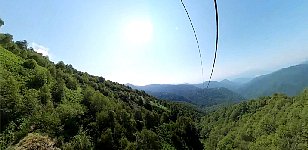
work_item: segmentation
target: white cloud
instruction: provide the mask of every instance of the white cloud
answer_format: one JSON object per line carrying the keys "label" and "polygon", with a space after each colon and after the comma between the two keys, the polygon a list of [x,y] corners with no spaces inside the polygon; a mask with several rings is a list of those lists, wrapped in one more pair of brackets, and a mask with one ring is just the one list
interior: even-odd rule
{"label": "white cloud", "polygon": [[35,51],[38,53],[40,53],[44,56],[49,56],[50,55],[48,51],[49,51],[49,49],[45,47],[34,42],[33,43],[32,41],[31,46],[34,50]]}

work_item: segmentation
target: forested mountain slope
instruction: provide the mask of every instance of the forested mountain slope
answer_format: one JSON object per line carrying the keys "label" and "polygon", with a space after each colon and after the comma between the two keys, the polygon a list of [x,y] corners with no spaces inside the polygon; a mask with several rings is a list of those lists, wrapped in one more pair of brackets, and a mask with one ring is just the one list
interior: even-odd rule
{"label": "forested mountain slope", "polygon": [[274,93],[284,93],[290,96],[293,96],[301,92],[304,88],[308,87],[308,64],[303,63],[298,65],[287,67],[289,68],[284,68],[270,74],[258,77],[243,85],[238,91],[240,94],[247,98],[255,98],[259,96],[268,96],[273,94]]}
{"label": "forested mountain slope", "polygon": [[0,97],[1,101],[0,116],[1,120],[0,133],[0,149],[11,148],[15,149],[22,148],[28,148],[69,149],[161,149],[202,149],[203,146],[199,139],[199,132],[195,125],[202,113],[187,105],[161,101],[141,91],[131,89],[130,87],[106,80],[102,77],[94,76],[87,73],[78,71],[70,65],[67,65],[62,62],[55,64],[45,57],[35,52],[32,48],[28,48],[26,41],[18,41],[14,42],[12,35],[0,33]]}
{"label": "forested mountain slope", "polygon": [[308,90],[306,90],[301,94],[294,97],[289,97],[282,94],[275,94],[270,97],[263,97],[258,99],[240,103],[226,108],[222,108],[203,117],[200,125],[202,129],[201,134],[202,135],[205,148],[210,150],[215,149],[254,149],[258,150],[271,149],[283,149],[287,150],[294,149],[308,149]]}

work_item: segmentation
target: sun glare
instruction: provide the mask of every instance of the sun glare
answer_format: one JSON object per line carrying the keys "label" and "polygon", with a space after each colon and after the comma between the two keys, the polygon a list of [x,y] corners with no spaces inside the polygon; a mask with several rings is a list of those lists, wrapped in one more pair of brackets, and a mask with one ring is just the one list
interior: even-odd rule
{"label": "sun glare", "polygon": [[149,42],[151,40],[153,31],[153,27],[151,22],[147,20],[134,20],[136,21],[132,21],[127,24],[126,25],[124,31],[124,39],[128,44],[139,45],[145,44]]}

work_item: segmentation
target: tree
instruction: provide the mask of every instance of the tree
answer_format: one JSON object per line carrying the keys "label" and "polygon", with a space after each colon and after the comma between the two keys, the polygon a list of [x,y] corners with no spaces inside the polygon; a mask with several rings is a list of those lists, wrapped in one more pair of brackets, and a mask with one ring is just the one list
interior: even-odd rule
{"label": "tree", "polygon": [[38,89],[42,87],[42,86],[48,82],[48,78],[45,72],[41,71],[36,71],[35,75],[32,78],[28,84],[29,87],[31,88]]}
{"label": "tree", "polygon": [[25,114],[32,115],[32,113],[40,109],[40,103],[38,99],[38,91],[34,89],[28,89],[30,90],[26,90],[23,98],[22,109],[22,113]]}
{"label": "tree", "polygon": [[15,43],[20,49],[25,50],[27,49],[28,44],[26,40],[22,40],[20,41],[16,41]]}
{"label": "tree", "polygon": [[144,121],[143,120],[141,111],[135,111],[134,115],[134,119],[136,122],[136,127],[139,131],[142,130],[142,129],[144,125]]}
{"label": "tree", "polygon": [[4,25],[4,21],[0,18],[0,27]]}
{"label": "tree", "polygon": [[54,66],[58,69],[59,68],[63,70],[63,68],[64,70],[66,66],[65,65],[63,61],[60,61]]}
{"label": "tree", "polygon": [[12,120],[16,118],[20,109],[17,107],[20,106],[21,101],[21,97],[19,94],[19,88],[18,83],[12,76],[8,76],[7,79],[3,79],[2,77],[6,77],[1,74],[0,75],[0,108],[1,118],[0,116],[1,122],[1,129],[6,126],[7,123]]}
{"label": "tree", "polygon": [[138,149],[150,149],[154,150],[157,149],[161,149],[161,146],[159,138],[156,133],[150,130],[144,129],[139,133],[138,133],[137,137]]}
{"label": "tree", "polygon": [[36,61],[33,59],[27,59],[23,64],[24,67],[30,69],[34,69],[37,65]]}
{"label": "tree", "polygon": [[93,149],[93,145],[91,141],[91,137],[86,134],[86,132],[81,129],[78,133],[78,134],[74,136],[72,140],[70,140],[70,142],[65,144],[63,147],[63,149],[69,149],[76,150],[74,149],[83,150],[89,150]]}
{"label": "tree", "polygon": [[62,98],[63,100],[65,96],[65,84],[63,80],[64,79],[58,79],[56,83],[54,85],[52,91],[52,97],[55,103],[57,103],[61,102]]}
{"label": "tree", "polygon": [[67,76],[66,81],[66,87],[73,90],[77,90],[78,81],[73,77],[69,76]]}
{"label": "tree", "polygon": [[105,108],[108,108],[109,106],[108,98],[106,97],[102,94],[97,91],[96,91],[91,87],[85,87],[87,88],[83,91],[84,97],[84,98],[82,102],[84,105],[88,107],[89,111],[90,114],[94,115],[98,112],[99,112]]}
{"label": "tree", "polygon": [[177,136],[181,137],[181,139],[183,139],[187,147],[197,150],[199,149],[203,149],[203,146],[199,139],[199,134],[197,128],[196,128],[192,119],[188,117],[182,117],[182,116],[177,119],[176,123],[178,127],[176,132]]}
{"label": "tree", "polygon": [[145,124],[147,128],[148,129],[149,129],[153,128],[157,126],[159,122],[159,118],[157,114],[154,112],[155,113],[147,111],[146,110],[145,117]]}
{"label": "tree", "polygon": [[10,34],[0,34],[0,45],[1,45],[5,48],[11,50],[12,46],[13,48],[13,42],[12,44],[13,38],[14,37]]}
{"label": "tree", "polygon": [[64,125],[63,128],[64,129],[62,132],[64,138],[67,139],[68,139],[78,133],[80,124],[79,123],[81,116],[84,114],[85,110],[83,106],[79,103],[74,102],[70,102],[66,100],[64,100],[61,104],[60,103],[56,109],[57,113],[58,113],[61,120],[62,125]]}
{"label": "tree", "polygon": [[102,133],[98,141],[97,149],[114,149],[114,140],[112,134],[112,130],[109,128],[107,129],[103,132]]}
{"label": "tree", "polygon": [[43,67],[45,67],[49,65],[47,64],[51,64],[50,63],[47,57],[41,56],[40,54],[36,53],[30,53],[28,57],[28,58],[32,58],[32,59],[36,60],[37,64]]}
{"label": "tree", "polygon": [[99,127],[99,129],[114,128],[115,124],[115,115],[113,111],[111,110],[107,111],[101,111],[101,112],[97,114],[96,121]]}
{"label": "tree", "polygon": [[42,104],[46,105],[48,101],[51,101],[51,96],[52,98],[49,87],[46,85],[45,85],[40,89],[39,98]]}

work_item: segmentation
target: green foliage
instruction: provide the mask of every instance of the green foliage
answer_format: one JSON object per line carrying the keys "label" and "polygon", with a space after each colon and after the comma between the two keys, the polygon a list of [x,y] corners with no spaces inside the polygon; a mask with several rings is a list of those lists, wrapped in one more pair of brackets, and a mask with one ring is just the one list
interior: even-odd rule
{"label": "green foliage", "polygon": [[18,75],[22,67],[20,64],[24,63],[22,59],[11,52],[6,50],[0,46],[0,69],[1,69],[0,73],[3,74],[8,74],[8,72],[11,76],[13,75]]}
{"label": "green foliage", "polygon": [[154,113],[147,111],[145,114],[144,121],[145,119],[145,124],[148,129],[151,129],[152,127],[152,129],[157,126],[159,122],[159,118],[157,114],[155,113]]}
{"label": "green foliage", "polygon": [[76,79],[70,76],[66,78],[66,87],[73,90],[77,90],[78,82]]}
{"label": "green foliage", "polygon": [[114,140],[112,134],[112,132],[110,128],[106,129],[108,130],[103,131],[98,141],[98,148],[105,149],[114,149]]}
{"label": "green foliage", "polygon": [[65,84],[63,80],[64,79],[58,79],[53,86],[52,91],[52,97],[55,103],[59,103],[63,98],[64,100],[65,94]]}
{"label": "green foliage", "polygon": [[63,70],[64,68],[65,70],[65,65],[63,61],[58,62],[55,66],[55,67]]}
{"label": "green foliage", "polygon": [[[41,55],[42,54],[34,53],[29,53],[27,57],[30,59],[34,59],[37,63],[39,65],[43,67],[46,67],[52,64],[51,63],[48,59],[49,58]],[[30,51],[34,51],[32,50],[30,49]]]}
{"label": "green foliage", "polygon": [[34,75],[30,80],[28,83],[28,87],[31,88],[38,89],[45,85],[46,83],[47,85],[48,80],[48,76],[45,71],[36,71],[35,70]]}
{"label": "green foliage", "polygon": [[4,34],[0,33],[0,46],[1,44],[4,48],[8,49],[12,49],[10,50],[14,49],[13,38],[13,36],[9,34]]}
{"label": "green foliage", "polygon": [[[177,149],[185,148],[198,149],[202,149],[203,147],[203,146],[199,140],[199,133],[191,118],[187,117],[179,117],[176,123],[177,128],[176,129],[176,134],[173,138],[174,142],[179,143],[175,145]],[[180,143],[182,144],[179,144]]]}
{"label": "green foliage", "polygon": [[19,109],[22,102],[20,101],[22,100],[20,95],[19,94],[19,86],[17,82],[12,76],[6,75],[6,76],[1,73],[0,80],[0,99],[1,99],[0,103],[1,109],[0,107],[1,115],[1,131],[5,128],[8,123],[16,118],[21,110]]}
{"label": "green foliage", "polygon": [[59,105],[56,109],[57,113],[58,112],[60,119],[64,121],[64,122],[69,121],[74,118],[78,118],[78,116],[83,115],[84,111],[84,110],[83,106],[78,103],[69,102],[65,101],[65,102]]}
{"label": "green foliage", "polygon": [[21,40],[23,41],[16,41],[15,44],[21,49],[27,49],[28,45],[28,44],[26,40]]}
{"label": "green foliage", "polygon": [[[9,40],[8,43],[16,45],[6,50],[0,45],[0,74],[1,122],[0,145],[1,149],[12,147],[22,139],[26,137],[28,133],[41,133],[50,137],[56,139],[55,144],[63,149],[125,149],[129,150],[142,149],[174,149],[176,146],[169,135],[174,135],[184,143],[186,148],[191,147],[187,136],[197,136],[190,138],[200,142],[197,134],[175,133],[178,124],[173,123],[181,116],[188,116],[193,117],[192,122],[197,120],[201,117],[200,112],[191,107],[184,104],[172,103],[158,100],[144,92],[133,90],[126,86],[107,80],[102,77],[93,76],[76,70],[70,65],[65,65],[62,61],[55,65],[45,57],[35,52],[31,48],[27,48],[25,41],[14,42]],[[173,126],[165,130],[170,134],[164,134],[161,128],[168,125]],[[40,141],[33,140],[36,142],[40,145]],[[163,143],[162,139],[167,139]]]}
{"label": "green foliage", "polygon": [[87,135],[85,131],[80,130],[78,134],[73,137],[73,139],[69,140],[71,141],[63,145],[63,149],[66,150],[74,150],[76,149],[81,150],[89,150],[93,149],[93,146],[91,141],[91,137]]}
{"label": "green foliage", "polygon": [[307,126],[308,120],[306,116],[308,107],[307,102],[308,98],[307,91],[304,91],[303,93],[295,97],[290,97],[280,94],[275,94],[270,97],[262,97],[257,100],[247,102],[243,102],[239,104],[224,108],[222,108],[207,115],[202,119],[201,123],[202,129],[201,133],[206,149],[298,149],[307,148]]}
{"label": "green foliage", "polygon": [[44,105],[48,105],[46,104],[51,102],[52,95],[51,97],[50,87],[49,89],[48,85],[45,85],[40,89],[39,94],[39,98],[40,102]]}
{"label": "green foliage", "polygon": [[30,89],[30,90],[25,91],[23,99],[22,106],[21,108],[22,114],[26,114],[30,115],[34,112],[42,108],[39,107],[41,107],[40,102],[38,99],[38,91],[34,89]]}
{"label": "green foliage", "polygon": [[138,149],[161,149],[161,145],[158,137],[153,131],[145,129],[144,129],[139,133],[138,133],[137,137]]}
{"label": "green foliage", "polygon": [[109,101],[104,95],[90,87],[87,87],[84,91],[84,98],[83,102],[88,108],[90,113],[94,115],[98,112],[99,112],[105,108],[108,108],[110,106]]}
{"label": "green foliage", "polygon": [[37,65],[36,61],[33,59],[29,59],[27,60],[23,63],[23,65],[24,67],[30,69],[34,69]]}

